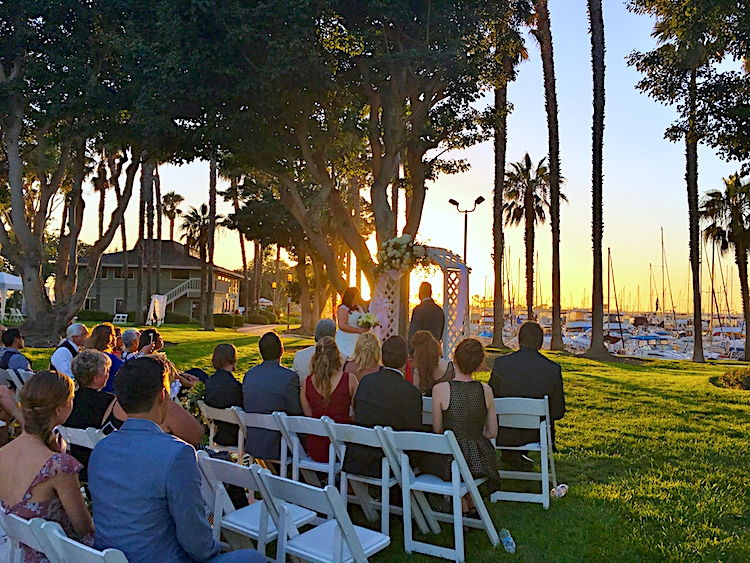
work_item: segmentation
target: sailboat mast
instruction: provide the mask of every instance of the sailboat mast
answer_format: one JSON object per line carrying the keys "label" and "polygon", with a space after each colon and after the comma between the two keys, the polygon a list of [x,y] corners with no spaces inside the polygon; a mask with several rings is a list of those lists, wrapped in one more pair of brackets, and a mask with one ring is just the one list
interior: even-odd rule
{"label": "sailboat mast", "polygon": [[666,319],[665,310],[666,306],[665,293],[665,261],[664,248],[663,231],[663,227],[661,227],[661,241],[662,279],[662,313],[663,325],[666,330]]}

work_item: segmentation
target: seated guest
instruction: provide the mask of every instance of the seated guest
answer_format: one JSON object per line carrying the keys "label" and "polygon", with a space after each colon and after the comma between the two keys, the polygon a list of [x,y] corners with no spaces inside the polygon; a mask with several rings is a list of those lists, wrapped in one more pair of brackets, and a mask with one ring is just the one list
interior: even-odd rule
{"label": "seated guest", "polygon": [[116,374],[124,362],[114,354],[114,348],[116,344],[116,337],[114,327],[111,323],[105,322],[94,327],[90,335],[84,344],[82,348],[97,350],[106,354],[111,361],[111,366],[109,369],[109,377],[103,390],[109,393],[114,393],[113,383]]}
{"label": "seated guest", "polygon": [[[395,430],[405,430],[420,431],[422,427],[422,396],[418,389],[404,379],[403,371],[408,355],[407,343],[402,336],[392,336],[382,344],[382,357],[384,368],[363,377],[359,384],[354,400],[354,423],[361,426],[372,427],[379,425],[384,427],[389,426]],[[347,447],[343,470],[355,474],[376,477],[380,477],[382,449],[352,444]]]}
{"label": "seated guest", "polygon": [[0,428],[0,447],[4,446],[10,439],[11,422],[15,419],[22,423],[20,416],[20,408],[15,399],[13,392],[5,385],[0,385],[0,421],[6,423],[5,427]]}
{"label": "seated guest", "polygon": [[[213,353],[212,364],[217,371],[205,382],[204,403],[209,406],[220,409],[230,408],[234,406],[243,407],[242,385],[233,377],[233,372],[236,368],[237,360],[237,351],[233,344],[223,343],[216,346]],[[217,444],[224,446],[236,446],[238,437],[237,425],[221,421],[216,421],[217,430],[214,439]]]}
{"label": "seated guest", "polygon": [[[20,392],[23,426],[22,434],[0,450],[0,509],[25,519],[40,518],[58,522],[69,537],[91,545],[92,524],[90,515],[80,490],[78,473],[83,467],[75,458],[65,453],[53,432],[54,427],[65,422],[73,408],[74,383],[70,378],[56,372],[40,371],[31,377],[24,385]],[[42,554],[24,546],[24,562],[48,563],[48,559]]]}
{"label": "seated guest", "polygon": [[[511,354],[499,357],[495,360],[489,383],[495,397],[513,397],[540,398],[549,397],[550,421],[553,446],[555,449],[555,430],[554,421],[562,418],[565,413],[565,403],[561,367],[556,363],[548,359],[539,352],[543,342],[543,330],[540,325],[532,321],[522,323],[518,333],[519,350]],[[538,441],[539,437],[538,431],[534,430],[502,428],[498,432],[497,444],[508,446],[519,446]],[[528,468],[533,462],[520,451],[502,451],[502,460],[517,469]]]}
{"label": "seated guest", "polygon": [[[202,370],[198,369],[185,372],[180,372],[173,364],[170,370],[171,388],[172,399],[176,398],[182,387],[189,388],[199,381],[205,382],[209,376]],[[140,333],[138,345],[138,352],[133,355],[131,359],[142,357],[158,353],[164,348],[164,342],[158,330],[154,328],[149,328]],[[161,352],[160,354],[167,362],[171,363]],[[202,378],[196,375],[202,373]],[[198,372],[196,374],[190,372]]]}
{"label": "seated guest", "polygon": [[[263,362],[248,371],[243,379],[243,400],[244,410],[249,413],[271,414],[275,411],[284,412],[289,415],[303,415],[300,400],[300,386],[299,377],[295,372],[280,365],[280,360],[283,354],[283,345],[278,335],[274,332],[268,332],[259,339],[259,349]],[[245,451],[251,455],[262,460],[279,460],[281,451],[281,437],[279,432],[248,427]]]}
{"label": "seated guest", "polygon": [[[105,353],[94,350],[82,350],[73,360],[71,367],[78,386],[73,403],[73,410],[64,425],[73,428],[85,429],[90,427],[100,429],[107,426],[108,432],[120,428],[127,417],[119,407],[115,395],[103,390],[108,378],[111,360]],[[86,481],[86,471],[91,450],[77,445],[70,445],[70,452],[85,467],[81,474],[81,479]]]}
{"label": "seated guest", "polygon": [[439,343],[428,330],[418,330],[411,339],[411,345],[413,349],[412,374],[412,383],[426,396],[432,396],[432,389],[435,384],[453,379],[454,375],[454,367],[453,363],[442,358],[442,352]]}
{"label": "seated guest", "polygon": [[18,328],[6,329],[2,334],[2,341],[5,349],[0,359],[0,369],[7,369],[31,371],[31,363],[20,351],[24,346],[24,337]]}
{"label": "seated guest", "polygon": [[169,382],[165,364],[151,356],[128,361],[115,378],[115,390],[119,401],[128,418],[120,430],[111,434],[99,443],[91,455],[89,469],[89,485],[95,518],[97,549],[115,548],[123,551],[129,563],[262,563],[266,559],[252,549],[220,554],[221,545],[213,540],[211,528],[208,523],[200,491],[201,478],[194,449],[178,439],[164,433],[160,427],[165,421],[170,402]]}
{"label": "seated guest", "polygon": [[[310,364],[312,357],[315,352],[315,345],[296,351],[293,361],[292,369],[298,374],[301,383],[310,373]],[[322,319],[317,322],[315,329],[314,338],[316,343],[322,338],[326,336],[335,337],[336,331],[336,323],[331,319]]]}
{"label": "seated guest", "polygon": [[140,333],[134,329],[129,329],[123,332],[122,337],[123,345],[124,349],[121,355],[121,358],[123,362],[127,361],[133,358],[133,357],[138,350],[138,345],[140,337]]}
{"label": "seated guest", "polygon": [[[341,370],[343,363],[335,340],[329,336],[325,336],[317,343],[315,353],[312,359],[310,376],[303,381],[300,397],[302,408],[305,416],[316,418],[327,416],[337,423],[350,424],[352,420],[350,413],[353,401],[358,385],[358,380],[347,372]],[[329,439],[324,437],[308,435],[306,439],[306,451],[315,462],[329,462]]]}
{"label": "seated guest", "polygon": [[74,377],[70,366],[74,357],[76,356],[86,340],[88,336],[88,330],[85,325],[78,323],[69,325],[66,331],[66,338],[61,342],[53,353],[50,359],[50,369],[66,375],[71,378]]}
{"label": "seated guest", "polygon": [[[172,399],[167,407],[167,412],[165,422],[161,425],[162,431],[177,437],[196,448],[202,441],[204,436],[204,429],[197,419],[177,402]],[[177,369],[171,361],[163,354],[154,354],[143,357],[151,358],[163,365],[168,377],[173,382],[177,376]]]}
{"label": "seated guest", "polygon": [[361,333],[357,340],[352,357],[345,364],[342,370],[353,375],[360,381],[364,376],[377,371],[381,368],[382,362],[382,348],[379,337],[372,332]]}
{"label": "seated guest", "polygon": [[[500,485],[495,454],[495,449],[490,440],[497,436],[497,418],[492,391],[489,386],[473,379],[473,373],[484,364],[485,352],[483,345],[475,338],[467,338],[458,345],[453,356],[457,367],[454,379],[436,384],[433,388],[432,418],[433,422],[433,432],[441,434],[446,430],[452,430],[454,434],[473,477],[478,478],[486,477],[491,490],[497,490]],[[421,465],[423,471],[436,475],[445,481],[451,481],[451,470],[452,456],[441,455],[426,457]],[[464,512],[470,517],[479,517],[468,494],[464,501]]]}

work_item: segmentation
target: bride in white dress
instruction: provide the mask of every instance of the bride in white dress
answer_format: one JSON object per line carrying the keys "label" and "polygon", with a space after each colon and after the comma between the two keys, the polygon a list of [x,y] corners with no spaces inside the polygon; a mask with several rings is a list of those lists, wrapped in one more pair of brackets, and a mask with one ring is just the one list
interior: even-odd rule
{"label": "bride in white dress", "polygon": [[338,329],[335,336],[336,343],[343,358],[348,358],[352,356],[359,334],[366,332],[370,329],[368,329],[357,325],[357,320],[363,315],[363,310],[359,304],[359,290],[354,287],[350,287],[343,293],[342,302],[337,311],[337,319]]}

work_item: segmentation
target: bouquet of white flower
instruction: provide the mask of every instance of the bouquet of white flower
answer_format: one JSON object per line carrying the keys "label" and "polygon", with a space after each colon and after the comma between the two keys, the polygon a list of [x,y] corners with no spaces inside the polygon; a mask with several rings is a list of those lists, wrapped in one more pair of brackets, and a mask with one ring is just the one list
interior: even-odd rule
{"label": "bouquet of white flower", "polygon": [[427,255],[427,251],[424,245],[417,243],[410,235],[406,234],[389,240],[384,242],[377,255],[378,264],[375,270],[380,273],[393,270],[398,271],[408,271],[415,267],[425,267],[429,265],[431,261]]}
{"label": "bouquet of white flower", "polygon": [[365,312],[357,321],[358,326],[369,329],[375,327],[380,326],[380,323],[378,319],[374,314],[370,312]]}

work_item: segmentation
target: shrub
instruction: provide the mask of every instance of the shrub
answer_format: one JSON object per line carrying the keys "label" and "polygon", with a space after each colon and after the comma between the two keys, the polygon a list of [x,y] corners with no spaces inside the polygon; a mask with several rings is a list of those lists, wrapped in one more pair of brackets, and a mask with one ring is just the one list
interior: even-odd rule
{"label": "shrub", "polygon": [[215,327],[225,327],[229,328],[234,326],[234,314],[214,314],[214,323]]}
{"label": "shrub", "polygon": [[113,314],[106,311],[92,310],[81,310],[77,317],[79,321],[111,322],[114,316]]}
{"label": "shrub", "polygon": [[259,313],[265,316],[267,320],[267,324],[274,324],[278,323],[278,321],[277,317],[272,311],[268,310],[260,309]]}
{"label": "shrub", "polygon": [[241,315],[234,315],[234,326],[236,327],[240,327],[244,325],[244,317]]}
{"label": "shrub", "polygon": [[167,311],[165,315],[165,322],[169,324],[188,324],[191,320],[189,316],[177,313],[173,311]]}
{"label": "shrub", "polygon": [[750,369],[746,368],[734,368],[736,369],[731,369],[719,376],[719,382],[721,386],[728,388],[746,390],[750,390]]}
{"label": "shrub", "polygon": [[192,318],[189,322],[190,325],[200,325],[202,324],[200,320],[196,318]]}
{"label": "shrub", "polygon": [[266,316],[261,314],[256,313],[252,313],[248,315],[248,323],[253,324],[259,324],[263,325],[268,324],[268,320]]}

